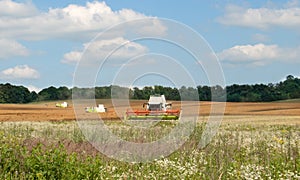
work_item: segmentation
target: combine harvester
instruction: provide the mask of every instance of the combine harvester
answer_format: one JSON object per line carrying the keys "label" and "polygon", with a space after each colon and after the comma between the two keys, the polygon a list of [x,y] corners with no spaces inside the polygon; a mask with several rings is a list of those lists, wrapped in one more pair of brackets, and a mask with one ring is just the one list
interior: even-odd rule
{"label": "combine harvester", "polygon": [[66,102],[62,102],[64,103],[56,103],[55,106],[61,108],[67,108],[68,107],[68,103]]}
{"label": "combine harvester", "polygon": [[107,111],[107,110],[104,106],[103,104],[99,104],[98,107],[87,107],[85,108],[85,112],[90,113],[103,113]]}
{"label": "combine harvester", "polygon": [[148,102],[143,104],[143,108],[145,108],[145,110],[127,110],[125,115],[124,118],[126,120],[178,120],[180,117],[180,113],[181,113],[179,109],[174,110],[170,109],[172,108],[172,104],[171,103],[167,103],[164,95],[151,95]]}

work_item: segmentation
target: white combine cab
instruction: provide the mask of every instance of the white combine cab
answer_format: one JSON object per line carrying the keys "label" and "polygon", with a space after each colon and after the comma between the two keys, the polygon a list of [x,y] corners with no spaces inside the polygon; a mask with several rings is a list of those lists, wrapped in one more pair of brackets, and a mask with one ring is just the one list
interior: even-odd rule
{"label": "white combine cab", "polygon": [[62,102],[64,103],[56,103],[55,106],[58,107],[63,108],[67,108],[68,107],[68,103],[66,102]]}
{"label": "white combine cab", "polygon": [[171,109],[172,104],[171,103],[167,103],[164,95],[159,96],[157,95],[154,95],[150,96],[148,103],[144,103],[143,107],[145,108],[146,105],[146,109],[150,111],[166,111],[170,109]]}
{"label": "white combine cab", "polygon": [[86,107],[85,110],[86,112],[91,113],[103,113],[107,111],[107,110],[104,106],[103,104],[99,104],[98,107]]}

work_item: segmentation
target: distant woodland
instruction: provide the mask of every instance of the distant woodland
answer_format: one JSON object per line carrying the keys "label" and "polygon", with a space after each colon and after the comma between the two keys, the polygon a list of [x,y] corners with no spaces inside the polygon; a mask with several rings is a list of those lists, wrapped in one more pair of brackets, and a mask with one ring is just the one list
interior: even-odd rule
{"label": "distant woodland", "polygon": [[[180,88],[158,86],[147,86],[140,89],[136,87],[132,89],[113,85],[109,86],[90,88],[79,88],[75,87],[70,89],[66,87],[49,87],[42,90],[38,93],[29,91],[27,87],[12,85],[8,83],[4,84],[0,84],[0,103],[26,103],[42,101],[63,100],[71,99],[72,95],[81,98],[94,98],[98,99],[121,98],[139,99],[144,100],[148,99],[150,95],[157,94],[164,94],[167,100],[189,100],[212,101],[245,102],[267,102],[300,98],[300,79],[291,75],[288,75],[285,80],[275,84],[271,83],[267,84],[242,85],[234,84],[224,88],[220,86],[207,86],[187,87],[183,86]],[[213,99],[212,94],[214,94]]]}

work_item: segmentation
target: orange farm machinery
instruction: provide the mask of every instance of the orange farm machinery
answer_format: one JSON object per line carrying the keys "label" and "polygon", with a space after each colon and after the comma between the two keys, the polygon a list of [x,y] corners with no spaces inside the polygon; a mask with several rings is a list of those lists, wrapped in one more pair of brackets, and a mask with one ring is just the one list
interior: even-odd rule
{"label": "orange farm machinery", "polygon": [[127,120],[178,120],[180,116],[180,110],[178,109],[172,109],[172,105],[171,103],[167,103],[164,95],[151,95],[148,102],[143,104],[143,106],[144,110],[127,110],[124,119]]}

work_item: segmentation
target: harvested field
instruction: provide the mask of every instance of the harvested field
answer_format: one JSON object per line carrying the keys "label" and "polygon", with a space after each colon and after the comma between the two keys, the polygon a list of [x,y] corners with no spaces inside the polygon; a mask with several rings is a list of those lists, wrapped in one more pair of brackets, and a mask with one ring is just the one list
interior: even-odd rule
{"label": "harvested field", "polygon": [[[275,103],[226,103],[226,108],[224,114],[229,118],[224,118],[224,121],[228,121],[239,122],[259,122],[261,118],[258,117],[268,116],[267,119],[272,122],[272,121],[277,119],[280,124],[289,122],[293,124],[300,124],[300,102],[294,102],[290,103],[286,102],[277,102]],[[59,108],[55,107],[55,102],[46,102],[48,103],[26,104],[0,104],[0,122],[7,121],[70,121],[76,119],[72,105],[67,108]],[[97,100],[97,104],[98,103],[104,104],[108,111],[105,113],[100,113],[101,118],[105,120],[115,120],[120,119],[117,115],[112,104],[111,100]],[[210,114],[211,102],[201,102],[199,108],[200,116],[204,118]],[[132,109],[142,109],[142,105],[144,101],[140,100],[130,101],[130,105]],[[184,109],[185,111],[189,111],[189,107],[198,106],[198,104],[193,102],[185,102],[186,105]],[[180,102],[173,102],[173,108],[180,108]],[[124,110],[128,107],[122,107]]]}

